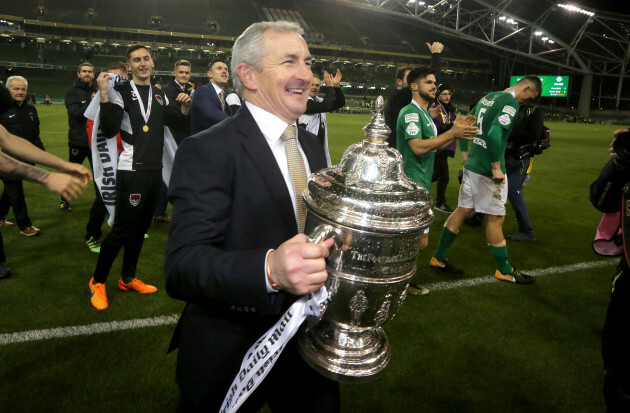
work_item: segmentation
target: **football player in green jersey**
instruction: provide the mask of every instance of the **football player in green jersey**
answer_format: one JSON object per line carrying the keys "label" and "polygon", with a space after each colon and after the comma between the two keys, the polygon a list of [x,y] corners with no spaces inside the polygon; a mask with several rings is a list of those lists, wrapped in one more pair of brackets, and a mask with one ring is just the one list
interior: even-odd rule
{"label": "football player in green jersey", "polygon": [[457,208],[447,220],[441,234],[437,249],[429,265],[450,273],[463,273],[461,269],[455,266],[447,260],[448,250],[454,241],[465,218],[474,211],[481,212],[488,215],[486,234],[491,253],[496,265],[495,277],[500,280],[526,284],[534,282],[533,278],[514,269],[509,263],[506,244],[502,229],[505,213],[505,205],[507,197],[507,182],[505,176],[505,149],[508,137],[513,126],[513,121],[520,104],[535,101],[541,94],[541,82],[537,76],[526,76],[513,86],[501,92],[493,92],[482,98],[470,113],[476,117],[479,131],[472,141],[472,147],[465,162],[463,178]]}
{"label": "football player in green jersey", "polygon": [[[432,69],[419,67],[411,70],[407,77],[408,84],[412,92],[412,101],[400,111],[396,125],[397,147],[403,157],[403,165],[406,175],[426,188],[430,190],[433,173],[435,152],[449,145],[456,139],[470,139],[478,133],[478,129],[475,125],[475,116],[460,117],[456,118],[451,129],[439,135],[433,121],[433,117],[428,111],[429,104],[434,101],[437,88],[435,73]],[[424,249],[428,244],[428,227],[421,242],[420,249]],[[410,293],[416,295],[415,291],[427,292],[421,288],[411,283]]]}

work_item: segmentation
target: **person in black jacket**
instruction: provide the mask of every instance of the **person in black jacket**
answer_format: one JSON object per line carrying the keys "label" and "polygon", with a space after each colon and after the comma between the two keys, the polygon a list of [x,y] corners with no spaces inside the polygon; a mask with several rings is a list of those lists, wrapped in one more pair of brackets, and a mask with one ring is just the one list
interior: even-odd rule
{"label": "person in black jacket", "polygon": [[[36,108],[31,104],[26,102],[28,83],[23,76],[12,76],[7,79],[7,86],[12,98],[9,108],[0,115],[0,123],[11,133],[27,140],[40,149],[45,150],[40,137],[39,120]],[[33,226],[29,216],[25,199],[23,184],[21,180],[4,179],[4,190],[0,199],[0,226],[12,226],[11,222],[4,220],[10,208],[13,208],[14,215],[21,234],[27,236],[34,236],[40,234],[40,229]]]}
{"label": "person in black jacket", "polygon": [[[77,79],[72,87],[67,90],[65,98],[65,105],[67,109],[69,129],[68,135],[69,157],[70,162],[81,164],[87,158],[93,170],[91,151],[89,144],[89,138],[86,130],[87,118],[83,115],[98,88],[94,83],[94,67],[89,63],[82,63],[78,68]],[[98,190],[95,190],[95,199],[92,205],[86,229],[85,239],[87,247],[93,252],[98,253],[100,249],[101,228],[107,212]],[[68,201],[62,198],[60,202],[61,211],[73,211]]]}
{"label": "person in black jacket", "polygon": [[[177,97],[180,93],[184,93],[190,96],[195,86],[189,82],[191,74],[191,63],[186,60],[178,60],[175,64],[173,72],[174,78],[163,86],[163,90],[169,101],[175,102],[176,105],[181,106],[181,103],[176,101]],[[166,223],[170,222],[170,218],[166,213],[168,203],[167,196],[167,190],[166,186],[163,182],[153,219],[156,222]],[[191,136],[190,114],[183,117],[183,120],[179,126],[170,128],[172,134],[178,146],[186,137]]]}
{"label": "person in black jacket", "polygon": [[[406,66],[398,69],[396,76],[396,82],[397,88],[390,96],[385,106],[384,111],[385,121],[391,132],[387,140],[390,147],[397,148],[396,126],[398,117],[400,110],[411,102],[412,98],[412,94],[407,82],[407,76],[413,67]],[[436,78],[439,84],[441,76],[441,54],[445,45],[439,42],[435,42],[431,44],[427,42],[427,45],[431,53],[431,68],[435,73]]]}
{"label": "person in black jacket", "polygon": [[[316,135],[322,144],[326,153],[327,165],[332,166],[328,145],[328,133],[326,113],[342,108],[345,104],[345,98],[339,85],[342,77],[341,70],[337,69],[335,76],[324,70],[323,76],[325,86],[320,86],[321,81],[317,75],[313,74],[307,107],[305,114],[298,119],[298,125],[305,128],[308,131]],[[317,95],[321,92],[325,93],[323,99]]]}
{"label": "person in black jacket", "polygon": [[[55,156],[45,152],[28,142],[8,132],[4,127],[0,125],[0,178],[18,180],[22,179],[42,184],[49,190],[70,199],[80,196],[81,188],[85,189],[91,176],[90,172],[82,166],[66,162]],[[4,113],[11,107],[11,95],[4,85],[0,84],[0,113]],[[0,231],[0,279],[8,278],[12,275],[11,270],[4,265],[6,259],[2,237]],[[27,162],[42,164],[59,170],[67,174],[53,173],[19,161],[7,154],[18,156]]]}
{"label": "person in black jacket", "polygon": [[[190,96],[194,89],[194,85],[190,83],[191,71],[192,71],[190,62],[186,60],[180,60],[175,63],[175,66],[173,72],[173,79],[162,87],[169,101],[174,101],[177,106],[181,106],[181,103],[176,101],[177,97],[180,93],[184,93]],[[170,129],[177,144],[179,145],[183,139],[191,135],[190,120],[190,114],[183,116],[183,122],[177,127],[171,127]]]}
{"label": "person in black jacket", "polygon": [[[450,179],[448,164],[448,157],[454,157],[456,149],[456,142],[445,148],[436,151],[432,181],[437,183],[437,190],[435,204],[435,209],[449,214],[453,212],[452,208],[446,204],[446,189]],[[428,109],[436,126],[438,135],[442,134],[451,129],[456,118],[456,108],[451,102],[451,98],[453,94],[453,88],[445,84],[440,84],[437,89],[435,103]]]}
{"label": "person in black jacket", "polygon": [[[609,305],[607,310],[602,340],[602,354],[604,363],[605,373],[603,392],[608,413],[618,413],[630,411],[630,337],[627,333],[628,319],[630,312],[630,272],[628,260],[628,254],[630,238],[630,226],[626,223],[630,216],[627,211],[622,211],[621,218],[624,222],[623,239],[624,249],[626,254],[622,256],[612,279],[612,285]],[[604,213],[612,213],[620,211],[623,203],[630,201],[630,146],[630,134],[627,129],[615,131],[613,141],[610,146],[609,151],[611,158],[603,167],[598,178],[592,184],[590,188],[590,199],[593,205],[600,211]]]}
{"label": "person in black jacket", "polygon": [[532,107],[522,107],[519,113],[513,129],[508,140],[505,163],[508,182],[508,199],[514,210],[519,227],[519,232],[507,236],[507,239],[515,241],[536,241],[536,236],[528,214],[527,206],[523,197],[523,188],[534,154],[521,148],[526,148],[541,135],[544,119],[544,112],[541,108],[534,106]]}

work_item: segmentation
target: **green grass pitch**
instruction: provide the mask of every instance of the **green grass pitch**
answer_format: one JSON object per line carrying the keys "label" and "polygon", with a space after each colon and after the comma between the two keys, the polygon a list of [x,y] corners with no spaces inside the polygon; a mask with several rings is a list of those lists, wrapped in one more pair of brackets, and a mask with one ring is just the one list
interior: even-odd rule
{"label": "green grass pitch", "polygon": [[[390,364],[378,380],[364,384],[342,384],[342,412],[595,412],[605,410],[601,393],[603,373],[599,346],[614,260],[597,257],[590,246],[600,215],[588,202],[588,188],[607,159],[607,149],[614,126],[550,123],[552,148],[535,159],[532,177],[524,192],[538,240],[533,243],[508,242],[511,261],[524,271],[537,270],[542,273],[531,286],[518,286],[496,281],[473,286],[435,290],[425,297],[409,296],[395,320],[385,326],[393,354]],[[25,183],[29,212],[35,226],[42,228],[40,237],[23,238],[15,227],[1,229],[13,278],[0,282],[0,339],[14,333],[178,314],[185,304],[171,299],[165,294],[162,271],[168,224],[153,224],[139,262],[138,277],[160,288],[156,295],[125,294],[115,289],[121,258],[115,264],[108,283],[109,309],[99,313],[90,306],[88,284],[98,256],[87,249],[83,237],[94,190],[90,187],[67,214],[59,211],[57,196],[34,184]],[[0,412],[171,412],[176,408],[178,396],[174,380],[175,354],[165,355],[174,325],[0,345]],[[430,271],[427,265],[446,215],[436,212],[428,249],[420,253],[415,281],[425,285],[491,276],[494,270],[482,228],[464,227],[449,254],[452,260],[466,269],[466,275],[456,279]],[[67,159],[67,117],[63,105],[38,106],[43,141],[48,151]],[[370,120],[369,115],[329,115],[329,141],[334,163],[348,146],[363,139],[362,127]],[[455,207],[458,189],[456,174],[461,165],[458,153],[450,162],[451,179],[446,202]],[[509,205],[503,232],[507,234],[518,230],[514,215]],[[600,261],[594,269],[553,270],[560,267]]]}

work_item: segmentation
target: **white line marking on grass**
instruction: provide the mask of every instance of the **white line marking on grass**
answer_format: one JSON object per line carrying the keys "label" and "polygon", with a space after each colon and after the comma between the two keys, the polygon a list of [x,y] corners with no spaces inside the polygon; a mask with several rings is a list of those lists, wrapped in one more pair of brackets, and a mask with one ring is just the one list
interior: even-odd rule
{"label": "white line marking on grass", "polygon": [[[174,324],[178,321],[180,314],[166,316],[101,323],[96,323],[88,325],[64,327],[51,329],[35,330],[14,333],[0,334],[0,345],[38,341],[49,339],[91,335],[95,334]],[[560,266],[524,271],[533,276],[567,273],[568,272],[603,267],[613,265],[619,259],[608,259]],[[423,285],[433,291],[446,290],[457,288],[476,286],[493,282],[500,282],[491,275],[476,278],[427,284]]]}
{"label": "white line marking on grass", "polygon": [[[564,273],[581,270],[603,267],[612,265],[618,262],[618,258],[610,259],[579,263],[575,264],[523,271],[525,273],[536,277],[538,276]],[[493,276],[495,275],[491,275],[487,276],[479,277],[475,278],[426,284],[422,285],[432,291],[455,289],[454,288],[470,287],[494,282],[501,282]]]}
{"label": "white line marking on grass", "polygon": [[96,323],[88,325],[64,327],[58,328],[39,330],[34,330],[0,335],[0,345],[33,341],[39,341],[47,339],[72,337],[73,336],[80,336],[142,328],[174,324],[179,320],[179,314],[167,316],[161,316],[150,318],[121,321],[116,321],[104,323]]}

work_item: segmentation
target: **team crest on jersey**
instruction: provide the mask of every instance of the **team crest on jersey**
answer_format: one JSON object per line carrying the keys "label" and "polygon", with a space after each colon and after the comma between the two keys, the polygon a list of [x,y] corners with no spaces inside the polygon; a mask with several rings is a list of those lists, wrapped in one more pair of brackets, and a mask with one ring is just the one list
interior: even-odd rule
{"label": "team crest on jersey", "polygon": [[155,97],[158,102],[160,105],[164,105],[162,96],[156,94]]}
{"label": "team crest on jersey", "polygon": [[141,196],[142,195],[137,193],[135,194],[130,194],[129,198],[131,205],[135,207],[136,206],[140,203]]}
{"label": "team crest on jersey", "polygon": [[418,134],[419,133],[419,129],[417,125],[416,124],[412,122],[411,124],[410,122],[406,129],[406,133],[411,136],[414,136]]}
{"label": "team crest on jersey", "polygon": [[482,139],[478,138],[474,138],[473,140],[473,144],[479,145],[485,149],[487,149],[486,142]]}
{"label": "team crest on jersey", "polygon": [[138,98],[135,92],[136,91],[131,91],[131,94],[132,100],[138,100]]}
{"label": "team crest on jersey", "polygon": [[409,114],[405,114],[405,123],[413,122],[417,122],[419,121],[419,117],[418,113],[407,113]]}
{"label": "team crest on jersey", "polygon": [[512,116],[514,116],[516,112],[516,109],[513,107],[509,106],[505,106],[502,111],[504,113],[506,113]]}
{"label": "team crest on jersey", "polygon": [[31,120],[31,121],[35,122],[34,115],[34,114],[35,113],[31,112],[30,111],[29,116]]}
{"label": "team crest on jersey", "polygon": [[511,121],[511,119],[509,115],[505,114],[498,117],[498,120],[500,124],[505,126],[510,125]]}

